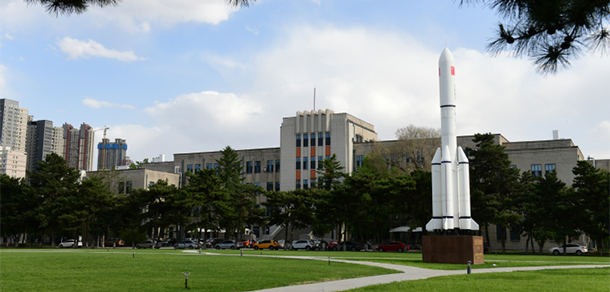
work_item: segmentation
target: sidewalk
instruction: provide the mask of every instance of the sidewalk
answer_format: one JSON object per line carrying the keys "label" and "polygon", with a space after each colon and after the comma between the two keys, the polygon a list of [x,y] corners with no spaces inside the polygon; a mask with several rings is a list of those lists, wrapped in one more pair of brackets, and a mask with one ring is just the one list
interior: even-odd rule
{"label": "sidewalk", "polygon": [[[252,291],[253,292],[315,292],[342,291],[371,285],[382,284],[400,281],[416,280],[442,276],[454,275],[467,273],[466,269],[462,270],[433,270],[400,265],[388,264],[372,262],[341,260],[333,260],[333,261],[374,266],[401,271],[401,273],[341,280],[301,285],[290,286],[267,289]],[[527,267],[498,268],[476,269],[471,270],[471,274],[498,272],[529,271],[535,270],[550,269],[583,268],[587,268],[610,267],[610,265],[575,265],[573,266],[549,266]],[[296,258],[307,258],[305,257],[293,257]],[[308,258],[311,259],[320,260],[315,258]]]}

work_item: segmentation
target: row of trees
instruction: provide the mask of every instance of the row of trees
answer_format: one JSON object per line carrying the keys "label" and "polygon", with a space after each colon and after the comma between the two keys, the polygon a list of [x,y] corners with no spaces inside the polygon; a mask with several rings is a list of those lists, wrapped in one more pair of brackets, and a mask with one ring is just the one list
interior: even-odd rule
{"label": "row of trees", "polygon": [[[139,189],[128,195],[116,195],[103,176],[88,177],[79,182],[77,171],[64,165],[65,161],[57,155],[50,155],[38,167],[36,173],[29,173],[30,184],[5,176],[1,177],[1,226],[3,238],[24,234],[36,234],[39,242],[47,235],[54,244],[57,236],[75,236],[81,234],[87,238],[98,239],[108,234],[130,234],[133,243],[146,229],[154,237],[163,237],[162,231],[171,226],[178,226],[193,233],[203,230],[226,230],[230,237],[238,238],[248,226],[262,226],[277,225],[285,227],[285,238],[290,239],[289,231],[309,227],[317,237],[333,231],[358,241],[373,240],[378,242],[387,238],[389,228],[397,225],[424,226],[431,219],[431,173],[418,168],[405,173],[404,168],[395,166],[380,154],[372,153],[365,158],[364,165],[351,175],[345,176],[335,156],[323,161],[323,168],[318,175],[320,185],[304,190],[267,192],[255,185],[243,183],[242,161],[234,150],[229,147],[222,150],[219,169],[187,173],[189,184],[181,190],[161,180],[148,189]],[[541,252],[548,239],[560,242],[584,232],[602,246],[608,239],[608,226],[610,210],[608,172],[597,169],[587,162],[581,160],[574,169],[575,178],[571,187],[558,180],[555,171],[536,178],[528,171],[521,173],[511,166],[503,147],[493,143],[493,134],[475,135],[476,149],[466,149],[471,159],[471,188],[472,216],[483,228],[485,240],[490,243],[489,226],[500,225],[527,237],[528,248],[537,242]],[[201,239],[206,235],[196,234]]]}

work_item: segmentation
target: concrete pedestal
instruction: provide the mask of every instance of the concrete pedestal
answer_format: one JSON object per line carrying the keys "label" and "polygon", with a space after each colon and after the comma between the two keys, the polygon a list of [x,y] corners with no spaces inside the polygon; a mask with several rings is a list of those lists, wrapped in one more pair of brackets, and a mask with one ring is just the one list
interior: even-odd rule
{"label": "concrete pedestal", "polygon": [[422,240],[423,262],[433,263],[467,264],[468,260],[473,264],[484,264],[484,253],[483,240],[482,236],[465,236],[457,235],[455,236],[423,236]]}

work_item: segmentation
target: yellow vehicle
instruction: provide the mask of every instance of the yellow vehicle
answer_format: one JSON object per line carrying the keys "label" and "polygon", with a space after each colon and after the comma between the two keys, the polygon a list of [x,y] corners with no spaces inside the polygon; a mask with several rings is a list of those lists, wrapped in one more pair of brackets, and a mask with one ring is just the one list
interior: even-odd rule
{"label": "yellow vehicle", "polygon": [[281,245],[277,242],[273,240],[263,240],[253,245],[254,250],[263,249],[269,248],[267,249],[274,250],[272,249],[278,250],[280,246]]}

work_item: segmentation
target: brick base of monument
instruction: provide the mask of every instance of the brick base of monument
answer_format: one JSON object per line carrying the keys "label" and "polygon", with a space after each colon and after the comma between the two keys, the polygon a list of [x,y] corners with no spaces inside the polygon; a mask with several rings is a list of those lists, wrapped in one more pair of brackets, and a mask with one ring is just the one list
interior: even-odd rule
{"label": "brick base of monument", "polygon": [[484,264],[484,253],[483,240],[482,236],[468,236],[456,235],[454,236],[423,236],[422,241],[423,262],[430,263],[440,263],[461,264],[465,264],[469,261],[473,264]]}

